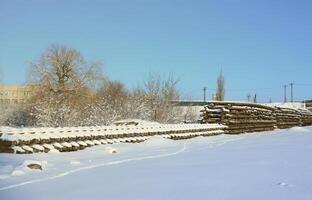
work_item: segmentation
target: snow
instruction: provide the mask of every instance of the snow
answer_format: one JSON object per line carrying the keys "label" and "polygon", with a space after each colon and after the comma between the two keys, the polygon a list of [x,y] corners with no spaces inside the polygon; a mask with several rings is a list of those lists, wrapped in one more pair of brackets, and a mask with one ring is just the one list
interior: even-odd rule
{"label": "snow", "polygon": [[80,165],[82,163],[79,161],[73,160],[75,161],[70,161],[70,164],[73,165]]}
{"label": "snow", "polygon": [[139,119],[123,119],[125,120],[121,120],[113,122],[112,125],[119,126],[124,125],[131,124],[135,126],[140,125],[140,126],[145,125],[159,125],[159,123],[157,122],[148,121]]}
{"label": "snow", "polygon": [[11,175],[14,176],[22,176],[26,173],[24,171],[20,170],[14,170]]}
{"label": "snow", "polygon": [[44,151],[44,147],[40,145],[36,144],[31,146],[33,147],[32,148],[39,151]]}
{"label": "snow", "polygon": [[[133,144],[119,143],[93,146],[82,151],[54,154],[41,153],[24,155],[14,154],[0,154],[0,199],[19,199],[28,200],[44,199],[51,200],[74,199],[78,200],[93,199],[177,199],[181,200],[198,199],[254,199],[312,200],[312,158],[309,154],[312,150],[312,127],[295,127],[295,128],[255,133],[236,135],[221,135],[210,137],[198,137],[193,139],[177,141],[165,139],[161,136],[149,137],[146,142]],[[43,170],[32,170],[26,167],[30,163],[36,163],[43,166]],[[118,152],[113,154],[112,150]]]}
{"label": "snow", "polygon": [[33,149],[30,147],[26,145],[23,145],[22,148],[27,151],[32,152],[33,152]]}
{"label": "snow", "polygon": [[56,148],[60,148],[60,149],[64,147],[59,143],[53,143],[52,145]]}
{"label": "snow", "polygon": [[51,153],[56,154],[60,153],[59,150],[55,149],[51,149],[51,151],[50,149],[48,153]]}
{"label": "snow", "polygon": [[22,148],[18,146],[14,146],[16,147],[13,147],[13,150],[16,152],[21,153],[25,153],[25,150]]}
{"label": "snow", "polygon": [[77,143],[82,146],[87,147],[89,145],[87,144],[83,141],[78,141]]}
{"label": "snow", "polygon": [[79,147],[80,145],[76,142],[72,141],[74,142],[70,142],[70,144],[74,147],[80,148]]}
{"label": "snow", "polygon": [[71,144],[67,142],[65,142],[61,143],[62,146],[67,148],[71,148],[73,146]]}
{"label": "snow", "polygon": [[275,106],[283,108],[299,109],[305,109],[305,103],[301,102],[288,102],[284,103],[266,103],[262,105],[270,106],[274,107]]}
{"label": "snow", "polygon": [[85,141],[86,144],[91,146],[95,145],[92,141],[88,140]]}
{"label": "snow", "polygon": [[16,167],[11,174],[12,177],[21,176],[23,176],[27,174],[28,173],[39,172],[42,170],[38,169],[30,169],[27,165],[34,164],[38,165],[42,167],[42,169],[45,169],[48,163],[47,162],[47,161],[28,160],[25,160],[23,163],[17,166]]}
{"label": "snow", "polygon": [[45,144],[41,145],[45,148],[50,149],[48,150],[53,150],[54,149],[53,145],[47,144]]}

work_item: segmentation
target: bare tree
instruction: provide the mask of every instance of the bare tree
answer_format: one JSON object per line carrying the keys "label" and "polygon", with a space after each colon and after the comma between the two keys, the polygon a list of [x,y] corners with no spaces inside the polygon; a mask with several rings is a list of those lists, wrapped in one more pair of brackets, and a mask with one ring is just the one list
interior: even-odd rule
{"label": "bare tree", "polygon": [[43,126],[58,126],[81,125],[82,117],[87,105],[91,103],[93,99],[93,95],[92,88],[104,79],[96,62],[90,63],[86,62],[82,56],[77,50],[58,45],[51,45],[41,56],[39,60],[36,62],[31,63],[30,68],[29,84],[36,85],[36,91],[32,98],[28,102],[28,111],[32,117],[29,121],[34,125]]}
{"label": "bare tree", "polygon": [[162,122],[171,122],[174,118],[175,114],[171,100],[179,100],[179,94],[177,88],[176,89],[179,80],[175,78],[171,75],[164,79],[160,75],[156,75],[150,74],[149,78],[144,84],[144,88],[142,89],[143,97],[141,97],[145,99],[146,104],[149,108],[151,113],[148,120],[152,120]]}
{"label": "bare tree", "polygon": [[128,92],[126,91],[124,86],[121,82],[113,81],[108,81],[103,84],[103,86],[98,90],[97,94],[97,98],[100,99],[104,100],[108,102],[112,105],[113,108],[118,109],[123,109],[129,98]]}
{"label": "bare tree", "polygon": [[216,100],[219,101],[224,101],[225,91],[225,82],[222,70],[221,71],[218,77],[217,82]]}
{"label": "bare tree", "polygon": [[15,127],[22,126],[26,126],[29,115],[27,111],[25,110],[23,105],[21,104],[3,104],[1,105],[0,106],[0,112],[2,113],[0,116],[0,126],[11,126]]}
{"label": "bare tree", "polygon": [[[35,85],[36,91],[34,95],[28,100],[26,108],[23,109],[26,113],[28,125],[45,126],[71,126],[94,125],[106,125],[116,120],[128,118],[137,118],[162,122],[174,122],[177,115],[174,109],[171,101],[179,98],[177,87],[178,80],[171,75],[165,78],[158,75],[151,75],[142,87],[137,88],[131,92],[127,91],[122,83],[105,79],[100,71],[97,63],[92,63],[86,62],[82,56],[77,50],[58,45],[52,45],[43,53],[38,61],[31,63],[29,72],[29,84]],[[18,119],[24,116],[16,113],[14,119]],[[102,86],[95,90],[95,86],[99,86],[100,81]]]}
{"label": "bare tree", "polygon": [[137,88],[135,89],[129,93],[129,101],[127,105],[128,106],[127,111],[127,117],[130,118],[135,118],[145,120],[151,120],[151,115],[152,117],[154,112],[153,110],[150,106],[150,101],[148,101],[148,98],[146,98],[145,94],[141,89]]}
{"label": "bare tree", "polygon": [[116,120],[127,118],[129,98],[129,95],[122,83],[115,81],[106,81],[102,86],[97,92],[95,101],[91,110],[91,118],[95,117],[94,121],[97,124],[108,124]]}
{"label": "bare tree", "polygon": [[195,107],[191,106],[186,106],[188,107],[184,108],[182,112],[184,116],[184,123],[196,123],[196,120],[198,120],[197,118],[197,114],[198,112]]}
{"label": "bare tree", "polygon": [[98,62],[93,62],[89,63],[85,61],[83,57],[77,50],[63,46],[59,45],[51,45],[41,56],[39,60],[30,64],[30,83],[40,85],[52,91],[61,93],[61,92],[77,90],[83,88],[92,87],[99,80],[103,78],[102,74],[100,71]]}

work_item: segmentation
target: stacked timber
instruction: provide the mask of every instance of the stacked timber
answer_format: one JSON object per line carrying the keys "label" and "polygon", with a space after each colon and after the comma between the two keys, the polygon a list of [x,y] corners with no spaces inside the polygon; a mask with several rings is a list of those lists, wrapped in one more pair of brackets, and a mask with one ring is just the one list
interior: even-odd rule
{"label": "stacked timber", "polygon": [[213,124],[217,123],[218,124],[222,124],[222,117],[224,114],[224,113],[228,111],[224,105],[218,105],[211,103],[204,107],[204,110],[201,110],[202,114],[201,115],[202,118],[201,123],[205,124],[206,123]]}
{"label": "stacked timber", "polygon": [[281,129],[286,128],[290,128],[296,126],[308,126],[312,125],[312,114],[309,110],[299,109],[298,110],[290,108],[274,107],[258,104],[253,103],[233,102],[209,102],[202,111],[202,115],[201,123],[217,123],[228,126],[227,133],[234,134],[246,132],[268,131],[273,129],[277,127]]}
{"label": "stacked timber", "polygon": [[232,105],[227,109],[229,109],[229,113],[225,114],[224,119],[226,123],[224,124],[228,125],[229,133],[238,134],[236,133],[250,132],[267,131],[274,130],[274,127],[276,122],[274,116],[274,112],[272,109],[268,108],[258,107],[254,105],[242,106],[238,106]]}
{"label": "stacked timber", "polygon": [[213,102],[208,104],[202,112],[202,123],[219,123],[227,126],[227,133],[231,134],[235,134],[247,132],[268,131],[273,130],[276,122],[274,115],[274,108],[258,104],[237,102]]}
{"label": "stacked timber", "polygon": [[311,126],[312,124],[312,112],[308,110],[300,109],[299,112],[300,110],[301,118],[301,125],[304,126]]}
{"label": "stacked timber", "polygon": [[290,128],[296,126],[301,126],[301,113],[297,110],[289,108],[286,108],[276,107],[275,114],[276,120],[276,124],[277,128],[281,129]]}
{"label": "stacked timber", "polygon": [[105,144],[124,143],[136,143],[146,141],[150,136],[160,135],[166,138],[177,140],[190,138],[198,136],[210,136],[224,133],[225,126],[217,124],[154,124],[150,125],[142,125],[136,126],[132,125],[118,126],[79,127],[51,128],[10,128],[0,127],[0,153],[20,153],[18,154],[57,151],[62,152],[74,151],[97,145]]}

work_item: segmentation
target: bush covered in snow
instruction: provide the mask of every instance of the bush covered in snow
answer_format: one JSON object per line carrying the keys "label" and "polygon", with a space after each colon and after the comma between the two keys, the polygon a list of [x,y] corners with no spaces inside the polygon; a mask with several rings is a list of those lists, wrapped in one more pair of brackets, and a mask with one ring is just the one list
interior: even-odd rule
{"label": "bush covered in snow", "polygon": [[33,96],[24,104],[7,108],[1,108],[0,125],[5,126],[44,126],[49,127],[80,126],[107,125],[117,120],[131,118],[135,118],[145,120],[163,122],[176,122],[175,116],[178,111],[173,109],[170,101],[178,99],[179,96],[176,88],[177,80],[171,76],[164,78],[160,76],[151,75],[143,85],[131,91],[126,90],[122,83],[108,80],[100,71],[96,62],[86,62],[82,56],[77,50],[58,45],[52,45],[43,53],[39,59],[31,64],[30,69],[29,84],[37,86]]}

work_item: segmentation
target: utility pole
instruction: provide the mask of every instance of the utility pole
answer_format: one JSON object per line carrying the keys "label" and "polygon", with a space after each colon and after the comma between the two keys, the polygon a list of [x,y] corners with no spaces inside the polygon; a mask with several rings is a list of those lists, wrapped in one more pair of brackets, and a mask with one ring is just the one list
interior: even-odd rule
{"label": "utility pole", "polygon": [[286,93],[287,87],[287,85],[283,85],[284,91],[284,103],[288,102],[287,101]]}
{"label": "utility pole", "polygon": [[207,87],[205,87],[203,88],[204,94],[204,102],[206,102],[206,93]]}
{"label": "utility pole", "polygon": [[247,96],[247,101],[250,102],[251,95],[249,93]]}
{"label": "utility pole", "polygon": [[293,87],[294,83],[290,83],[291,91],[291,101],[293,104]]}
{"label": "utility pole", "polygon": [[254,103],[257,103],[257,94],[255,94],[253,100]]}

